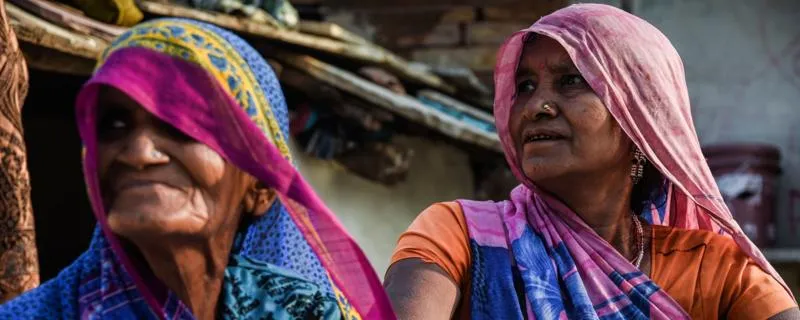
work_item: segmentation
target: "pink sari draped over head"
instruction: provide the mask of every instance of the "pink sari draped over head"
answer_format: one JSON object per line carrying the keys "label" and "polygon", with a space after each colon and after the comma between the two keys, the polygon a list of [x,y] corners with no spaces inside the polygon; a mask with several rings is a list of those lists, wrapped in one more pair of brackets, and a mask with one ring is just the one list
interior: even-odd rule
{"label": "pink sari draped over head", "polygon": [[[731,236],[741,249],[788,290],[784,282],[755,245],[745,236],[727,208],[704,159],[692,120],[689,99],[682,62],[676,50],[662,33],[644,20],[611,6],[594,4],[579,4],[562,9],[542,18],[527,29],[519,31],[506,40],[499,51],[494,75],[496,123],[508,163],[521,185],[511,192],[510,200],[499,203],[460,201],[465,213],[473,250],[487,266],[493,264],[491,248],[502,248],[511,252],[515,269],[519,269],[524,286],[529,318],[577,316],[590,318],[605,317],[683,318],[688,317],[678,304],[603,240],[570,209],[558,200],[538,189],[523,173],[509,129],[509,119],[516,94],[516,74],[526,38],[533,36],[544,36],[554,39],[564,48],[579,71],[628,136],[667,180],[665,207],[647,206],[646,219],[652,223],[680,228],[709,230]],[[473,318],[481,318],[480,313],[505,312],[500,309],[476,305],[492,299],[472,295]],[[548,290],[560,292],[560,296],[548,297]],[[482,285],[477,278],[472,286]],[[476,270],[472,276],[482,278]]]}

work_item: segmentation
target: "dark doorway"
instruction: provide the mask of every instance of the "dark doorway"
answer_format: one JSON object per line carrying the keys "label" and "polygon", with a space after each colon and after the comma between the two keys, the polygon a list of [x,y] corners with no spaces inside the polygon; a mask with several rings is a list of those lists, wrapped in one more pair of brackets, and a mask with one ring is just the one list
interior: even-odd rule
{"label": "dark doorway", "polygon": [[87,249],[95,222],[86,194],[81,165],[81,143],[75,123],[74,108],[75,97],[86,78],[35,70],[30,70],[30,88],[22,113],[32,192],[32,205],[34,212],[41,281],[49,280]]}

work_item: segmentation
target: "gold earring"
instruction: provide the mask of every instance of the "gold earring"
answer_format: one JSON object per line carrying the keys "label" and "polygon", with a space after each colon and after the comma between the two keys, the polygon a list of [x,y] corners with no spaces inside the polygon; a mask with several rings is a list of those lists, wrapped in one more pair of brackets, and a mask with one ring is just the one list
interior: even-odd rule
{"label": "gold earring", "polygon": [[638,184],[641,180],[643,175],[644,165],[646,164],[647,160],[644,154],[637,148],[634,152],[634,159],[633,164],[631,168],[631,176],[634,184]]}

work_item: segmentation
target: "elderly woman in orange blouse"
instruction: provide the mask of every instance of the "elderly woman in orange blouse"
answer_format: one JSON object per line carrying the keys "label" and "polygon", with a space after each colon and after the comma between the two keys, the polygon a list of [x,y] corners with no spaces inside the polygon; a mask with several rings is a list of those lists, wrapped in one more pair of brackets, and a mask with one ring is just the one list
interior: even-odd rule
{"label": "elderly woman in orange blouse", "polygon": [[513,34],[499,50],[495,72],[495,118],[507,161],[521,184],[511,192],[509,200],[498,202],[457,201],[436,204],[425,210],[400,238],[384,283],[399,319],[686,319],[800,319],[797,304],[781,278],[742,232],[723,201],[703,157],[690,114],[689,100],[681,59],[667,38],[652,25],[619,9],[605,5],[585,4],[571,6],[540,19],[532,27]]}

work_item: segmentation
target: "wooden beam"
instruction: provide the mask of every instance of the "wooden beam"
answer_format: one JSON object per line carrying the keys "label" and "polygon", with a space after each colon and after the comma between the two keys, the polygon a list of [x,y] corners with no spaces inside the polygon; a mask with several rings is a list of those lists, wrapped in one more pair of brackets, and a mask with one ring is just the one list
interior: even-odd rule
{"label": "wooden beam", "polygon": [[298,27],[298,31],[308,34],[325,37],[352,44],[367,45],[372,45],[368,40],[348,30],[343,28],[336,23],[328,22],[308,21],[304,20],[299,22]]}
{"label": "wooden beam", "polygon": [[418,92],[418,95],[450,107],[458,111],[462,112],[480,120],[485,121],[491,124],[494,124],[494,118],[491,114],[445,95],[432,90],[423,89]]}
{"label": "wooden beam", "polygon": [[289,88],[296,90],[306,97],[310,101],[316,103],[333,104],[337,104],[341,103],[343,99],[339,91],[332,87],[312,77],[306,73],[294,68],[290,67],[284,70],[279,78],[281,84]]}
{"label": "wooden beam", "polygon": [[361,62],[366,64],[383,66],[404,80],[425,85],[444,92],[451,93],[456,90],[447,84],[440,78],[432,74],[411,68],[407,61],[378,46],[349,43],[290,30],[283,30],[242,18],[220,13],[196,10],[191,8],[145,0],[139,4],[142,10],[153,15],[183,17],[212,23],[234,31],[261,37],[269,40],[281,42],[311,49],[321,52]]}
{"label": "wooden beam", "polygon": [[74,9],[69,9],[60,4],[41,0],[8,0],[23,9],[45,19],[50,22],[85,35],[91,35],[105,40],[110,42],[114,38],[122,34],[127,29],[120,27],[100,22],[90,18],[83,16],[81,12]]}
{"label": "wooden beam", "polygon": [[350,98],[344,95],[338,90],[321,81],[316,79],[304,72],[290,67],[291,68],[285,68],[280,77],[281,84],[288,88],[292,88],[307,97],[308,101],[328,107],[339,116],[353,121],[369,131],[380,131],[383,127],[385,122],[389,122],[393,121],[393,115],[382,109],[364,105],[361,101],[353,101],[357,98]]}
{"label": "wooden beam", "polygon": [[[493,106],[493,95],[491,91],[481,79],[476,72],[468,68],[460,67],[453,68],[451,67],[431,67],[431,72],[437,75],[455,87],[458,92],[454,95],[459,100],[467,103],[473,106],[479,107],[485,111],[491,111]],[[489,71],[490,84],[491,80],[492,71]]]}
{"label": "wooden beam", "polygon": [[502,152],[501,144],[497,135],[471,126],[445,113],[429,107],[412,97],[396,94],[387,89],[370,82],[358,76],[309,56],[277,50],[270,50],[269,55],[281,61],[286,65],[298,69],[331,86],[395,113],[399,114],[408,119],[434,129],[451,138],[478,145],[484,148],[498,152]]}
{"label": "wooden beam", "polygon": [[106,41],[90,36],[77,34],[32,15],[10,3],[6,3],[6,8],[11,20],[11,24],[17,36],[21,41],[81,57],[91,59],[96,59],[108,45]]}
{"label": "wooden beam", "polygon": [[331,39],[313,36],[287,30],[281,30],[245,19],[221,13],[197,10],[180,6],[150,1],[142,1],[140,5],[143,11],[160,16],[170,16],[188,18],[212,23],[231,30],[261,37],[271,40],[287,43],[341,56],[373,63],[380,63],[383,59],[379,50],[358,46],[353,46]]}

